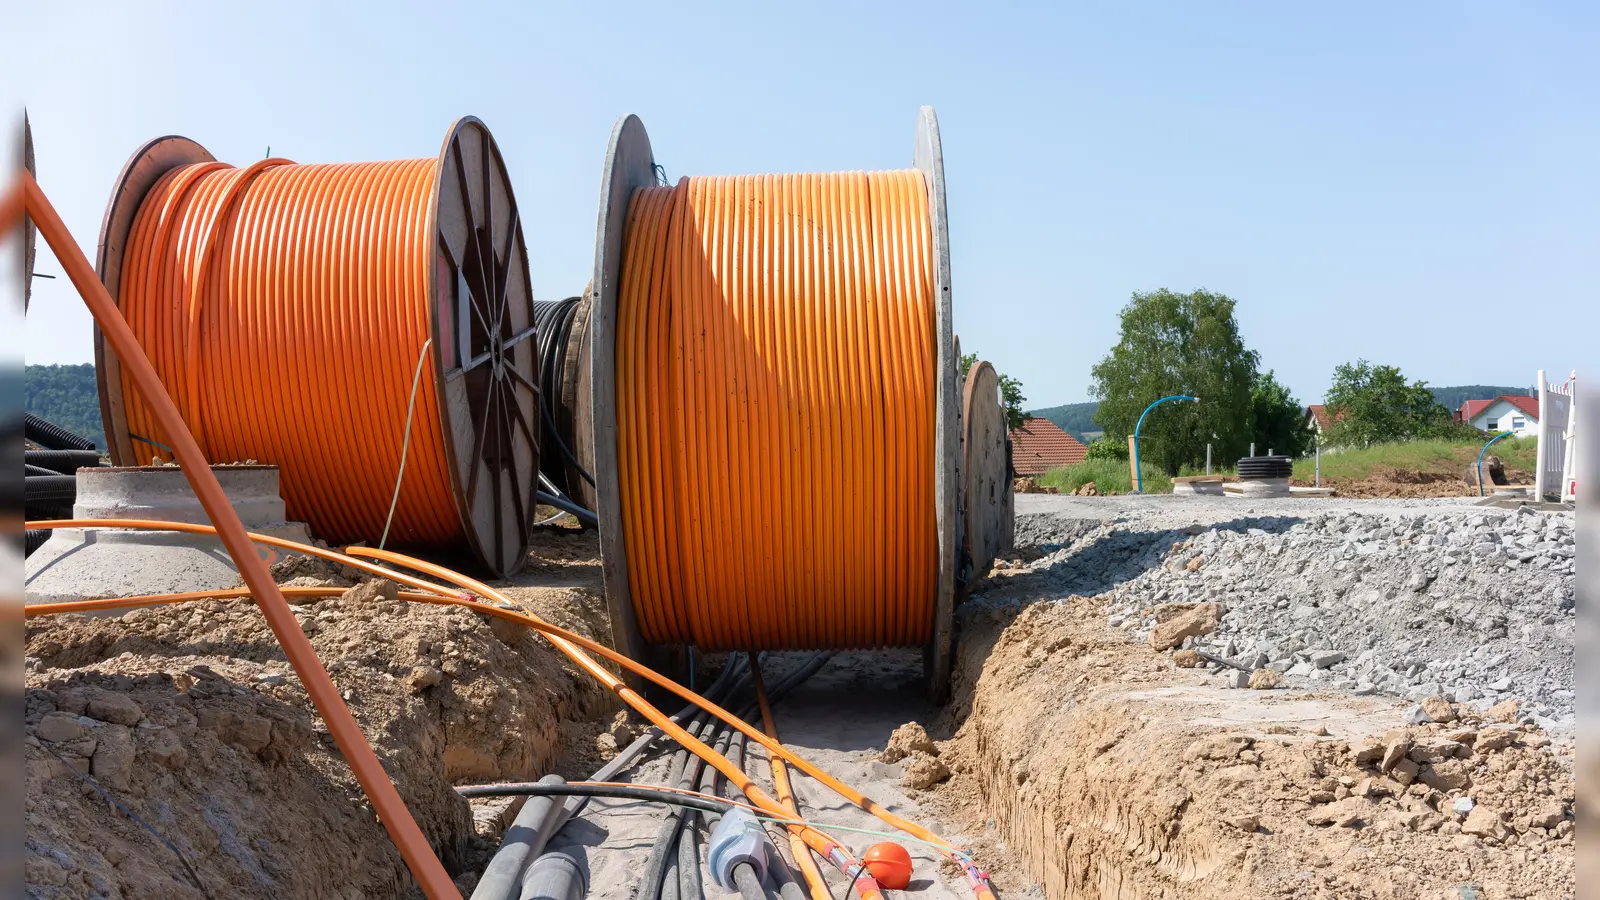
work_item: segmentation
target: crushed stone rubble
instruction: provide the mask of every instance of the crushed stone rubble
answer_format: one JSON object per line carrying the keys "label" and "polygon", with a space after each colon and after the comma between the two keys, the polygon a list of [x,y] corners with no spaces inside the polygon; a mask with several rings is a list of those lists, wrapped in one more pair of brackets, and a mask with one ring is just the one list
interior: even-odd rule
{"label": "crushed stone rubble", "polygon": [[1346,505],[1307,509],[1308,501],[1288,501],[1295,515],[1226,516],[1226,507],[1123,508],[1109,521],[1045,514],[1018,516],[1017,545],[1044,555],[1025,563],[997,563],[1000,575],[1043,574],[1056,595],[1106,595],[1109,624],[1160,650],[1197,651],[1175,661],[1213,673],[1220,687],[1289,687],[1400,697],[1418,704],[1408,713],[1415,724],[1432,721],[1420,701],[1438,697],[1480,710],[1519,708],[1518,719],[1557,732],[1574,725],[1575,525],[1572,512],[1482,508],[1449,501],[1365,510]]}

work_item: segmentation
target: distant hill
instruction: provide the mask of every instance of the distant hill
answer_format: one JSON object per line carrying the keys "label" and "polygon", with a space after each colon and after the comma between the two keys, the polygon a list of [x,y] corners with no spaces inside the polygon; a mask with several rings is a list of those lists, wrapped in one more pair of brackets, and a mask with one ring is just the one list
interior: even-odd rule
{"label": "distant hill", "polygon": [[1465,385],[1450,387],[1429,387],[1436,400],[1452,411],[1458,410],[1464,401],[1478,399],[1489,399],[1502,394],[1514,396],[1522,395],[1533,396],[1533,390],[1528,387],[1516,387],[1481,385]]}
{"label": "distant hill", "polygon": [[25,372],[25,411],[35,414],[60,427],[93,441],[102,449],[107,447],[102,423],[94,364],[74,365],[27,365]]}
{"label": "distant hill", "polygon": [[1098,402],[1086,402],[1032,410],[1026,414],[1049,420],[1062,429],[1085,443],[1093,438],[1085,438],[1086,433],[1096,435],[1101,431],[1101,427],[1094,423],[1093,417],[1098,408]]}

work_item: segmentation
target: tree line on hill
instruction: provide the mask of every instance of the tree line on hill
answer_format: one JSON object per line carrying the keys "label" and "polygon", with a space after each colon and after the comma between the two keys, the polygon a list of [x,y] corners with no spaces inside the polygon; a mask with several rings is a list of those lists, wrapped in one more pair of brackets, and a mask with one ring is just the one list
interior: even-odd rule
{"label": "tree line on hill", "polygon": [[94,364],[72,365],[27,365],[24,374],[25,411],[36,415],[60,427],[93,441],[103,450],[106,446]]}

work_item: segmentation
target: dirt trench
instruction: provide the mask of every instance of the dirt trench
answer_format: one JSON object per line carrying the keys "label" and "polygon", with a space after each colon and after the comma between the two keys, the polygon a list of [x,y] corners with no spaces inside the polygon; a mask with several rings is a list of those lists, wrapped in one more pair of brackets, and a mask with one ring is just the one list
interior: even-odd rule
{"label": "dirt trench", "polygon": [[[30,620],[26,632],[26,896],[41,898],[419,898],[419,891],[253,602],[235,599],[136,610],[119,617],[62,616]],[[407,805],[448,870],[467,884],[494,844],[475,836],[472,810],[451,788],[461,782],[535,778],[571,766],[570,751],[591,755],[592,732],[616,710],[615,701],[527,629],[457,607],[425,606],[385,598],[374,583],[359,596],[299,604],[296,614]],[[609,635],[598,594],[590,587],[535,588],[509,587],[511,597],[564,626],[603,639]],[[352,581],[331,567],[298,565],[278,574],[288,583],[342,585]],[[558,552],[519,581],[548,581],[571,563]],[[97,781],[104,794],[76,775],[74,769]],[[585,583],[581,570],[566,581]]]}
{"label": "dirt trench", "polygon": [[[1046,597],[1026,578],[1010,589],[1001,576],[982,586],[985,599],[960,609],[956,694],[943,725],[955,735],[947,752],[956,775],[937,792],[960,820],[992,823],[1005,858],[1040,884],[1048,900],[1277,897],[1456,898],[1569,897],[1574,891],[1572,747],[1555,745],[1532,727],[1493,723],[1461,708],[1450,724],[1405,725],[1405,707],[1392,699],[1280,690],[1221,690],[1106,624],[1105,597]],[[1478,814],[1462,814],[1455,804],[1469,796]]]}

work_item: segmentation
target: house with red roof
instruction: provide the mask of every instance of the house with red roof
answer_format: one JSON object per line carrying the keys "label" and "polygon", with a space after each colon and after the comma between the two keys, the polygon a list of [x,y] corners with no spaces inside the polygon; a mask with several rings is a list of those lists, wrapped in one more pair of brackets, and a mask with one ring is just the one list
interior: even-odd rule
{"label": "house with red roof", "polygon": [[1536,397],[1503,394],[1494,398],[1465,401],[1455,415],[1458,420],[1486,432],[1510,432],[1520,435],[1532,434],[1536,432],[1539,415],[1539,401]]}
{"label": "house with red roof", "polygon": [[1327,412],[1325,405],[1317,404],[1307,406],[1304,415],[1305,424],[1312,428],[1319,436],[1323,435],[1336,419]]}
{"label": "house with red roof", "polygon": [[1038,475],[1056,467],[1073,465],[1084,460],[1087,453],[1087,446],[1047,419],[1028,416],[1022,426],[1010,432],[1012,444],[1012,465],[1016,474],[1027,476]]}

